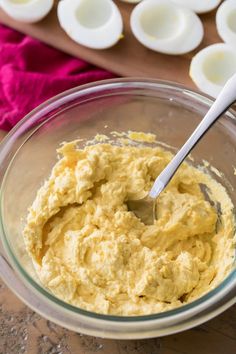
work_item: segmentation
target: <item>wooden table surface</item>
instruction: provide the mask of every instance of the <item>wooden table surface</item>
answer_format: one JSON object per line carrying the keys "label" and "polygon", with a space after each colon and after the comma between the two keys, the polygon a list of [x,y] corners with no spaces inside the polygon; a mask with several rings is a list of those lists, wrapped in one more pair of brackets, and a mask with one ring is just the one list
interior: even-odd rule
{"label": "wooden table surface", "polygon": [[[190,330],[177,334],[161,338],[142,340],[110,340],[97,338],[79,334],[65,329],[46,320],[31,310],[18,299],[0,280],[0,354],[105,354],[236,354],[236,305],[232,307],[216,318],[202,325]],[[0,140],[5,134],[0,131]]]}

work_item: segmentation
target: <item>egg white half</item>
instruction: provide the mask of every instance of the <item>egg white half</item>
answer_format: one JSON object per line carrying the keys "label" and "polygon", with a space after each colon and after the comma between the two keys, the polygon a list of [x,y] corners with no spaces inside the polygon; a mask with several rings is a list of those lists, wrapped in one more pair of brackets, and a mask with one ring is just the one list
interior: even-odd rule
{"label": "egg white half", "polygon": [[172,0],[175,2],[179,4],[180,5],[185,6],[197,13],[205,13],[211,11],[217,7],[220,4],[221,0]]}
{"label": "egg white half", "polygon": [[202,91],[216,98],[229,78],[236,72],[236,50],[232,47],[226,44],[222,43],[218,43],[207,47],[202,50],[194,56],[191,62],[189,75],[192,79],[198,88]]}
{"label": "egg white half", "polygon": [[236,49],[236,0],[228,0],[223,2],[221,6],[219,8],[216,15],[216,22],[217,30],[220,36],[223,40],[225,42],[232,46]]}
{"label": "egg white half", "polygon": [[197,47],[202,40],[204,31],[202,23],[198,16],[192,11],[184,7],[182,7],[168,0],[144,0],[133,9],[130,21],[132,32],[139,42],[148,48],[158,52],[175,55],[179,55],[189,52]]}
{"label": "egg white half", "polygon": [[111,47],[118,42],[121,37],[123,26],[123,21],[119,9],[112,0],[61,0],[58,4],[58,17],[60,25],[68,35],[70,37],[76,42],[87,47],[97,49],[103,49]]}
{"label": "egg white half", "polygon": [[0,0],[0,5],[2,8],[9,16],[18,21],[29,23],[32,23],[40,21],[43,18],[49,13],[53,6],[54,1],[52,0]]}

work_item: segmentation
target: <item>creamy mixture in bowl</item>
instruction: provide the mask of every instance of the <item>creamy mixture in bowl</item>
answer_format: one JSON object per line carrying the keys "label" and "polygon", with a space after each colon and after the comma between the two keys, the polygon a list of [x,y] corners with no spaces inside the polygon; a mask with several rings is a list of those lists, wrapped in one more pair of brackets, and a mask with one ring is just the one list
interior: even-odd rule
{"label": "creamy mixture in bowl", "polygon": [[84,309],[103,314],[126,315],[143,315],[160,312],[177,307],[192,301],[214,288],[225,278],[232,268],[234,260],[234,222],[233,205],[224,187],[205,172],[184,162],[170,183],[157,200],[157,219],[154,225],[144,225],[127,207],[126,201],[142,198],[150,189],[154,180],[172,158],[172,153],[160,147],[137,145],[114,145],[104,142],[86,146],[83,150],[77,147],[77,141],[62,144],[58,151],[60,158],[52,170],[50,177],[39,190],[29,212],[23,234],[27,250],[32,259],[41,283],[56,296],[69,303]]}

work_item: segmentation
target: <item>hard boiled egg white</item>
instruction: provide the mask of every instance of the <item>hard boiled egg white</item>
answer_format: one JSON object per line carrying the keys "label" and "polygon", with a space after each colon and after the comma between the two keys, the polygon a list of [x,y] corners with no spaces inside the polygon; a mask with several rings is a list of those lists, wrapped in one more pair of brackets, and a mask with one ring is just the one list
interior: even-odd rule
{"label": "hard boiled egg white", "polygon": [[118,8],[112,0],[61,0],[58,5],[58,18],[61,26],[70,37],[76,42],[87,47],[97,49],[104,49],[113,46],[121,37],[123,26],[122,18]]}
{"label": "hard boiled egg white", "polygon": [[236,0],[228,0],[223,2],[221,6],[219,8],[216,15],[216,24],[218,32],[220,36],[223,40],[224,41],[232,46],[236,49]]}
{"label": "hard boiled egg white", "polygon": [[2,8],[9,16],[18,21],[30,23],[37,22],[39,21],[47,15],[51,9],[53,5],[53,0],[0,0],[0,4]]}
{"label": "hard boiled egg white", "polygon": [[175,2],[179,4],[180,5],[185,6],[197,13],[205,13],[210,11],[214,9],[220,4],[221,0],[172,0]]}
{"label": "hard boiled egg white", "polygon": [[223,43],[219,43],[206,47],[193,57],[190,67],[190,75],[192,79],[198,88],[202,91],[216,98],[220,92],[222,88],[226,82],[236,71],[236,50],[232,47],[228,45]]}
{"label": "hard boiled egg white", "polygon": [[203,37],[203,28],[202,23],[196,14],[192,11],[184,7],[182,7],[168,0],[144,0],[133,9],[131,16],[131,28],[134,35],[138,41],[148,48],[158,52],[175,55],[187,53],[196,48],[200,43]]}

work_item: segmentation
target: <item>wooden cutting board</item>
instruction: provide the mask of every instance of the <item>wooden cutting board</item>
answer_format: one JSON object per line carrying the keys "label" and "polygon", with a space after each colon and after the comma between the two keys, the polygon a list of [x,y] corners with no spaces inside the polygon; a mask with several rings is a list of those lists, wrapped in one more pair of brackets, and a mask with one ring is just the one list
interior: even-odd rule
{"label": "wooden cutting board", "polygon": [[117,0],[116,2],[119,7],[123,17],[124,23],[124,38],[115,46],[109,49],[103,50],[94,50],[86,48],[77,44],[70,39],[60,27],[57,18],[56,9],[58,1],[56,1],[53,9],[47,17],[39,23],[33,24],[25,24],[15,21],[10,18],[0,9],[0,22],[40,40],[52,46],[70,54],[81,58],[96,65],[109,70],[121,76],[134,76],[154,78],[169,80],[179,82],[195,89],[195,87],[188,74],[191,59],[195,52],[208,45],[221,41],[216,31],[215,20],[215,11],[201,16],[204,25],[205,35],[202,44],[198,47],[196,51],[180,56],[170,56],[157,53],[150,50],[142,46],[134,37],[130,29],[129,20],[133,5]]}

